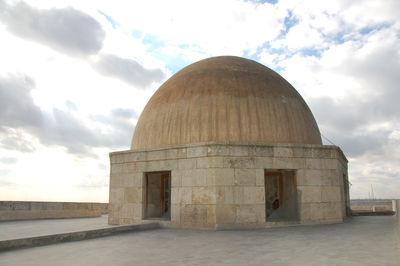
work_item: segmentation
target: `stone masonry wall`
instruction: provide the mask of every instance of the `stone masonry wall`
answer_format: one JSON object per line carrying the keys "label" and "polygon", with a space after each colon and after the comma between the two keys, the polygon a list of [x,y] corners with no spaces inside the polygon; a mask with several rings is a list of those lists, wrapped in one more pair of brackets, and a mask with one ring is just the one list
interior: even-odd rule
{"label": "stone masonry wall", "polygon": [[74,202],[45,202],[23,201],[0,201],[0,221],[15,220],[38,219],[61,218],[69,218],[92,217],[97,217],[103,214],[107,213],[107,203],[96,203]]}
{"label": "stone masonry wall", "polygon": [[347,177],[347,161],[340,149],[334,146],[275,144],[228,143],[218,143],[214,142],[151,150],[115,152],[111,154],[109,224],[127,224],[141,221],[144,216],[145,190],[144,177],[146,172],[159,171],[171,171],[171,203],[171,226],[188,227],[207,227],[218,228],[268,225],[265,216],[265,198],[264,169],[274,170],[285,169],[295,170],[298,196],[300,222],[341,222],[346,215],[346,202],[343,185]]}

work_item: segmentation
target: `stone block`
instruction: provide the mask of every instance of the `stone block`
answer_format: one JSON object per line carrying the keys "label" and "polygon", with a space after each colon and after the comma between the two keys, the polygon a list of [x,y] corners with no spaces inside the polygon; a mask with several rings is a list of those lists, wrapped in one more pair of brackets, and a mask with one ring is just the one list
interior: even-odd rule
{"label": "stone block", "polygon": [[265,203],[265,188],[263,187],[244,187],[243,194],[244,199],[243,203],[246,204],[261,204]]}
{"label": "stone block", "polygon": [[271,146],[249,146],[249,154],[250,156],[261,157],[273,157],[274,153],[273,147]]}
{"label": "stone block", "polygon": [[336,186],[340,185],[341,179],[337,172],[337,170],[333,169],[305,169],[303,170],[299,170],[298,173],[299,177],[298,181],[298,185],[309,185],[330,186]]}
{"label": "stone block", "polygon": [[224,165],[224,157],[203,157],[201,158],[197,158],[196,167],[199,168],[222,168]]}
{"label": "stone block", "polygon": [[208,186],[207,180],[208,181],[207,177],[208,171],[207,169],[197,169],[192,172],[194,172],[193,181],[194,186],[204,187]]}
{"label": "stone block", "polygon": [[337,157],[335,155],[335,150],[330,149],[326,148],[318,148],[314,147],[312,150],[312,157],[317,158],[326,158],[328,159]]}
{"label": "stone block", "polygon": [[255,157],[255,168],[270,169],[274,168],[273,167],[273,158],[271,157]]}
{"label": "stone block", "polygon": [[171,204],[180,204],[181,201],[179,200],[181,199],[180,190],[182,188],[178,187],[171,187]]}
{"label": "stone block", "polygon": [[253,157],[224,157],[223,166],[223,167],[228,168],[255,168],[255,158]]}
{"label": "stone block", "polygon": [[299,191],[301,196],[301,200],[299,200],[303,203],[310,203],[321,202],[322,198],[322,191],[320,186],[298,186],[298,191]]}
{"label": "stone block", "polygon": [[190,158],[203,157],[207,156],[207,147],[205,146],[202,146],[198,147],[188,147],[186,150],[186,154],[187,158]]}
{"label": "stone block", "polygon": [[322,219],[325,220],[341,220],[343,219],[343,215],[341,203],[339,202],[330,202],[328,203],[323,203],[320,208],[322,213]]}
{"label": "stone block", "polygon": [[220,225],[223,224],[234,224],[236,220],[236,205],[228,204],[222,204],[216,206],[216,223]]}
{"label": "stone block", "polygon": [[161,171],[174,170],[178,169],[178,161],[176,160],[162,160],[158,161],[151,161],[147,162],[147,172],[157,171]]}
{"label": "stone block", "polygon": [[197,164],[196,158],[191,158],[189,159],[179,159],[178,162],[178,169],[195,169]]}
{"label": "stone block", "polygon": [[148,161],[159,160],[165,160],[166,158],[166,151],[164,150],[158,150],[154,151],[148,151],[147,154],[147,159]]}
{"label": "stone block", "polygon": [[192,203],[195,204],[215,204],[216,202],[216,197],[215,188],[207,187],[195,187],[193,188],[192,189]]}
{"label": "stone block", "polygon": [[230,186],[234,185],[234,169],[226,168],[213,168],[208,170],[208,174],[214,181],[215,186]]}
{"label": "stone block", "polygon": [[185,227],[207,227],[208,225],[207,220],[207,205],[183,205],[185,206],[181,206],[181,225]]}
{"label": "stone block", "polygon": [[245,200],[244,187],[242,186],[233,186],[235,187],[231,187],[233,192],[233,200],[235,204],[242,204]]}
{"label": "stone block", "polygon": [[121,205],[124,201],[124,193],[125,189],[123,188],[112,188],[111,187],[110,192],[109,202],[113,204],[117,204],[121,203]]}
{"label": "stone block", "polygon": [[142,192],[142,188],[132,187],[128,187],[124,189],[124,202],[127,203],[142,203],[142,197],[143,199]]}
{"label": "stone block", "polygon": [[322,210],[323,206],[321,204],[323,203],[301,203],[300,206],[300,213],[301,221],[322,221],[324,216]]}
{"label": "stone block", "polygon": [[119,174],[123,172],[123,164],[111,164],[110,172],[112,174],[110,175]]}
{"label": "stone block", "polygon": [[337,186],[323,186],[322,188],[321,186],[322,196],[322,202],[340,202],[341,200],[341,187]]}
{"label": "stone block", "polygon": [[188,151],[184,148],[179,148],[177,149],[170,149],[166,150],[166,159],[181,159],[186,158],[186,151]]}
{"label": "stone block", "polygon": [[207,153],[208,156],[225,156],[230,155],[230,151],[229,146],[225,145],[210,145],[212,146],[208,146]]}
{"label": "stone block", "polygon": [[216,221],[216,205],[207,205],[207,227],[215,227]]}
{"label": "stone block", "polygon": [[130,162],[142,161],[146,160],[146,152],[130,152],[125,154],[125,161]]}
{"label": "stone block", "polygon": [[265,170],[263,169],[255,169],[256,177],[256,186],[260,186],[265,187]]}
{"label": "stone block", "polygon": [[[137,162],[134,164],[134,168],[133,171],[136,172],[144,172],[148,171],[147,169],[147,165],[148,165],[147,161],[143,161],[145,162]],[[153,170],[148,170],[151,171]]]}
{"label": "stone block", "polygon": [[195,186],[195,180],[196,170],[180,170],[181,184],[182,187],[191,187]]}
{"label": "stone block", "polygon": [[122,163],[125,161],[124,154],[122,153],[113,153],[111,154],[110,155],[110,160],[111,164],[115,164]]}
{"label": "stone block", "polygon": [[321,162],[321,159],[311,158],[307,158],[306,161],[306,168],[309,169],[323,169],[323,166]]}
{"label": "stone block", "polygon": [[141,173],[136,173],[132,174],[133,184],[133,186],[138,187],[143,187],[144,181],[144,173],[140,172]]}
{"label": "stone block", "polygon": [[123,187],[133,187],[134,185],[134,174],[124,174],[123,176],[122,174]]}
{"label": "stone block", "polygon": [[123,175],[121,174],[111,174],[110,177],[110,188],[120,188],[124,186],[123,177]]}
{"label": "stone block", "polygon": [[141,204],[134,204],[134,214],[133,218],[135,221],[139,221],[143,219],[143,205]]}
{"label": "stone block", "polygon": [[256,184],[256,173],[255,169],[244,169],[238,168],[240,169],[234,169],[234,181],[235,185],[244,186],[255,186]]}
{"label": "stone block", "polygon": [[126,219],[133,219],[134,215],[134,213],[135,205],[132,203],[126,203],[122,205],[121,216],[121,218]]}
{"label": "stone block", "polygon": [[306,164],[306,160],[303,158],[288,158],[280,157],[276,158],[276,156],[273,160],[272,168],[277,169],[300,169],[305,168]]}
{"label": "stone block", "polygon": [[293,152],[292,148],[288,147],[276,146],[273,147],[274,157],[293,157]]}
{"label": "stone block", "polygon": [[233,204],[235,203],[234,194],[234,187],[230,186],[222,186],[216,188],[216,202],[219,204]]}
{"label": "stone block", "polygon": [[230,154],[230,156],[248,156],[249,154],[249,149],[247,145],[240,145],[236,146],[237,145],[233,146],[229,146]]}
{"label": "stone block", "polygon": [[180,208],[180,204],[171,204],[171,222],[176,225],[180,225],[180,214],[181,210]]}
{"label": "stone block", "polygon": [[258,222],[257,213],[257,211],[255,207],[251,205],[238,205],[236,209],[236,222],[240,224],[253,224]]}
{"label": "stone block", "polygon": [[180,187],[182,186],[182,182],[181,182],[182,180],[181,173],[182,175],[181,171],[177,170],[171,172],[171,187]]}
{"label": "stone block", "polygon": [[293,157],[302,158],[309,158],[313,157],[312,149],[308,147],[292,147]]}
{"label": "stone block", "polygon": [[[181,187],[183,188],[179,188],[179,199],[179,203],[183,204],[192,204],[192,197],[193,199],[192,192],[192,188],[190,187]],[[177,203],[178,203],[178,202],[174,202]]]}

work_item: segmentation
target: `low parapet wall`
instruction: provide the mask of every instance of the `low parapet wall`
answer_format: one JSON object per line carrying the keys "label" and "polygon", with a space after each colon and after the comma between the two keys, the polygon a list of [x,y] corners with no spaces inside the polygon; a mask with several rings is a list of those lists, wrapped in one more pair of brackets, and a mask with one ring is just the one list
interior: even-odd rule
{"label": "low parapet wall", "polygon": [[66,218],[93,217],[97,217],[108,212],[108,203],[104,203],[60,202],[43,202],[21,201],[0,201],[0,221],[16,220],[37,219]]}
{"label": "low parapet wall", "polygon": [[367,215],[386,214],[394,214],[396,211],[396,200],[351,200],[351,206],[352,214],[355,215],[364,215],[369,214]]}

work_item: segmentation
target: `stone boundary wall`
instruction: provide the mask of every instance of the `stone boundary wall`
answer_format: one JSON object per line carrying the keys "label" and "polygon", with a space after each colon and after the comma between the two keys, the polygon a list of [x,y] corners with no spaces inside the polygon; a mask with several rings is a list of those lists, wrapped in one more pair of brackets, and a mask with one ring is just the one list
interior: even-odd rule
{"label": "stone boundary wall", "polygon": [[395,200],[351,200],[351,210],[354,211],[366,211],[370,212],[379,211],[396,211],[395,209],[396,207]]}
{"label": "stone boundary wall", "polygon": [[208,142],[155,149],[122,151],[110,153],[111,168],[110,173],[110,205],[109,224],[127,224],[144,220],[145,189],[144,178],[146,172],[159,171],[171,171],[171,226],[188,227],[202,227],[261,226],[268,225],[265,221],[264,182],[264,169],[281,169],[296,170],[296,180],[299,197],[300,222],[341,222],[346,216],[346,206],[349,201],[348,195],[344,195],[343,187],[345,186],[343,178],[347,178],[347,160],[341,150],[337,146],[322,145],[212,142]]}
{"label": "stone boundary wall", "polygon": [[37,219],[66,218],[96,217],[108,213],[108,203],[95,203],[73,202],[45,202],[23,201],[0,201],[0,221],[20,220]]}

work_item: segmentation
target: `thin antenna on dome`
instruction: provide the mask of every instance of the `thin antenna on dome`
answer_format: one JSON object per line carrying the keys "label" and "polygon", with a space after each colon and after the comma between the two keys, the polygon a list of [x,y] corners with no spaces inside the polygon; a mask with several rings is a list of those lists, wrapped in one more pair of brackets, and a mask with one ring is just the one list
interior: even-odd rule
{"label": "thin antenna on dome", "polygon": [[327,141],[333,145],[338,146],[336,144],[331,141],[321,133],[320,133],[323,138],[327,140]]}

